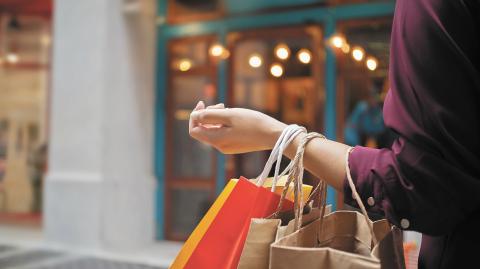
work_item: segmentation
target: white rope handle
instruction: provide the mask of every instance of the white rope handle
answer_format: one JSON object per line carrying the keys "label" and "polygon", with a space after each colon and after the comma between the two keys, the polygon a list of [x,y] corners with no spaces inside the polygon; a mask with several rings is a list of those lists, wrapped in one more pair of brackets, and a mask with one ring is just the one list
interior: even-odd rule
{"label": "white rope handle", "polygon": [[[276,164],[274,173],[274,177],[272,183],[271,191],[274,192],[279,178],[280,178],[279,174],[280,170],[281,161],[283,156],[283,153],[288,146],[296,137],[302,133],[306,133],[306,129],[303,127],[299,126],[296,128],[292,128],[293,130],[290,136],[286,136],[287,141],[286,139],[285,143],[281,144],[279,148],[279,152],[277,156]],[[292,159],[287,167],[281,174],[281,176],[282,176],[290,172],[293,166],[293,161]]]}
{"label": "white rope handle", "polygon": [[293,140],[297,136],[302,133],[306,133],[306,129],[304,127],[293,124],[288,126],[283,130],[274,147],[272,150],[270,155],[261,174],[257,177],[256,182],[257,186],[263,186],[264,183],[274,163],[276,162],[275,172],[273,181],[271,191],[274,191],[279,177],[288,173],[292,167],[291,162],[283,172],[279,176],[280,165],[283,154],[284,151],[287,147]]}
{"label": "white rope handle", "polygon": [[346,173],[348,182],[351,189],[353,198],[356,200],[360,208],[368,226],[371,233],[372,239],[375,245],[377,244],[377,240],[373,230],[373,225],[368,216],[367,212],[363,203],[356,189],[355,185],[351,176],[349,165],[349,156],[353,149],[351,146],[347,151],[345,155],[346,155],[345,159],[346,167]]}

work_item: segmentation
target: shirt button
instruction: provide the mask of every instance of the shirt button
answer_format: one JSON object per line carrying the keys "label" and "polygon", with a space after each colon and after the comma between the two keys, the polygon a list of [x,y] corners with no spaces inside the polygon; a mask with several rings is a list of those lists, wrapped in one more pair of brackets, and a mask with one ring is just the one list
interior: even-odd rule
{"label": "shirt button", "polygon": [[375,201],[373,197],[369,197],[367,200],[368,205],[370,206],[374,206],[375,205]]}
{"label": "shirt button", "polygon": [[405,229],[409,228],[410,224],[408,219],[402,219],[401,218],[400,225],[403,229]]}

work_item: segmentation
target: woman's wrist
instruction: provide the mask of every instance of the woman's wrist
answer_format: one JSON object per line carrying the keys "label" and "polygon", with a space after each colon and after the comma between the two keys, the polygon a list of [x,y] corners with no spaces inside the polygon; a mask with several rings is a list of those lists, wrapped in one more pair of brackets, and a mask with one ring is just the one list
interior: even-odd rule
{"label": "woman's wrist", "polygon": [[274,147],[276,142],[282,133],[283,131],[287,126],[285,123],[278,121],[277,123],[266,130],[268,134],[264,136],[266,139],[263,144],[265,149],[270,150]]}

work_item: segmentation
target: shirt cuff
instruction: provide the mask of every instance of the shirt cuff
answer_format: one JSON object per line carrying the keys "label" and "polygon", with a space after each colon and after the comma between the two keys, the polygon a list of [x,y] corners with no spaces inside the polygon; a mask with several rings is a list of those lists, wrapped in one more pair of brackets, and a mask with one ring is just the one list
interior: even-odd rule
{"label": "shirt cuff", "polygon": [[[373,165],[380,151],[379,149],[368,148],[366,147],[356,146],[348,157],[350,170],[352,179],[358,193],[366,209],[370,213],[385,215],[384,209],[382,205],[384,198],[384,190],[382,181],[378,179],[374,176]],[[344,190],[344,203],[354,207],[359,208],[358,204],[353,197],[351,188],[345,175],[343,188]]]}

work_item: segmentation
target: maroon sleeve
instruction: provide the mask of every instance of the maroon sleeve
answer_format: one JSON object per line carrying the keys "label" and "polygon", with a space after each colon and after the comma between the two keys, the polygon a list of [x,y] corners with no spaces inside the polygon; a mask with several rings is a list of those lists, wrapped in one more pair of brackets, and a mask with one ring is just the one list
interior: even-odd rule
{"label": "maroon sleeve", "polygon": [[[351,173],[360,194],[370,211],[382,213],[397,226],[432,235],[446,234],[480,207],[480,22],[479,1],[460,0],[456,1],[438,0],[397,0],[392,32],[390,63],[390,90],[385,101],[384,116],[386,126],[398,133],[399,137],[390,149],[371,149],[357,146],[349,157]],[[345,202],[355,206],[349,187],[345,184]]]}

